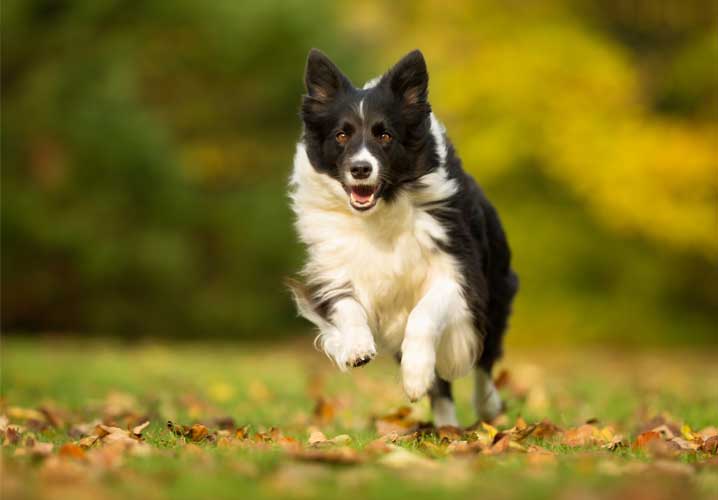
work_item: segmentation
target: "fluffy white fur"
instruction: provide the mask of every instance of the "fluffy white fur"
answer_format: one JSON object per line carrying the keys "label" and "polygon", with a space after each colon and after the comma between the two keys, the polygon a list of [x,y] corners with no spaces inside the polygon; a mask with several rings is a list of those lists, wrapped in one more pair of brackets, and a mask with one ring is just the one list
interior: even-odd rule
{"label": "fluffy white fur", "polygon": [[432,401],[432,411],[435,427],[452,426],[458,427],[459,423],[456,415],[456,411],[454,403],[449,397],[438,397]]}
{"label": "fluffy white fur", "polygon": [[[405,392],[413,401],[427,393],[437,373],[448,381],[469,373],[480,351],[479,339],[463,296],[461,278],[454,258],[440,249],[436,242],[446,242],[448,237],[444,228],[426,209],[427,205],[436,206],[458,189],[442,167],[421,179],[423,188],[401,194],[390,203],[380,199],[374,209],[360,213],[350,207],[346,193],[337,181],[316,171],[309,162],[304,146],[301,142],[297,147],[291,181],[291,198],[299,235],[308,248],[308,261],[303,271],[307,284],[317,289],[317,298],[339,297],[327,321],[314,312],[309,304],[299,304],[300,313],[319,327],[318,343],[342,370],[363,357],[372,357],[376,352],[375,341],[392,353],[402,352],[402,375]],[[446,156],[443,129],[432,115],[432,133],[440,136],[438,153],[442,159]]]}
{"label": "fluffy white fur", "polygon": [[383,75],[378,75],[380,76],[375,77],[368,81],[363,85],[363,89],[369,89],[375,87],[380,82]]}
{"label": "fluffy white fur", "polygon": [[502,402],[499,394],[490,376],[483,369],[477,369],[475,376],[475,385],[473,401],[478,418],[484,421],[491,421],[502,411]]}

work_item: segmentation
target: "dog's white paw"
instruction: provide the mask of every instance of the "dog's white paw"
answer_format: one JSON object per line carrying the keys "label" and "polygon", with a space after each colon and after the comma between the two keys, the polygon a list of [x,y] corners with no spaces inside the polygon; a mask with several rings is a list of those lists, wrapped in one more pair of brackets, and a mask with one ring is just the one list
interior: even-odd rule
{"label": "dog's white paw", "polygon": [[333,359],[339,368],[343,371],[349,368],[362,366],[366,364],[376,356],[376,346],[372,335],[368,328],[357,328],[339,332],[341,331],[335,329],[329,332],[323,334],[320,340],[322,347],[329,357]]}
{"label": "dog's white paw", "polygon": [[413,402],[418,400],[426,394],[434,383],[435,377],[436,354],[434,348],[430,343],[414,341],[410,342],[405,341],[402,346],[401,370],[404,390],[409,399]]}
{"label": "dog's white paw", "polygon": [[502,412],[503,408],[503,404],[500,396],[489,375],[484,370],[479,368],[476,372],[475,387],[473,400],[478,419],[482,421],[490,422]]}

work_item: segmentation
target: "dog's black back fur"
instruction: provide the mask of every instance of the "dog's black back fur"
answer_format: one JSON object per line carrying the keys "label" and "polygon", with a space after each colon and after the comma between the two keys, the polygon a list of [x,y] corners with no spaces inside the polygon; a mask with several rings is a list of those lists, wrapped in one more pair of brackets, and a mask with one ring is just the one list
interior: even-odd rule
{"label": "dog's black back fur", "polygon": [[432,215],[441,220],[449,230],[449,245],[443,245],[444,250],[453,255],[459,263],[465,280],[465,294],[476,323],[476,330],[483,333],[483,352],[477,364],[489,374],[495,362],[501,357],[503,350],[503,339],[511,309],[511,305],[518,288],[518,277],[511,267],[511,252],[503,229],[496,211],[474,179],[464,171],[452,145],[448,143],[446,165],[449,177],[457,182],[460,188],[445,206],[432,211]]}

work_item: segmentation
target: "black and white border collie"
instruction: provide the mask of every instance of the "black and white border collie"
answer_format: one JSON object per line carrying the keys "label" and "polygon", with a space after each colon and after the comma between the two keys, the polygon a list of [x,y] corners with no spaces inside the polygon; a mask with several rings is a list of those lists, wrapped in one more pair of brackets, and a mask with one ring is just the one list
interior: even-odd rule
{"label": "black and white border collie", "polygon": [[428,71],[421,51],[410,52],[385,74],[358,88],[321,52],[313,49],[309,54],[305,74],[306,93],[302,106],[303,134],[297,146],[289,188],[299,236],[308,249],[308,260],[302,271],[302,279],[291,284],[300,314],[320,328],[317,343],[341,370],[366,364],[377,355],[377,344],[400,359],[403,388],[411,402],[429,394],[436,426],[458,425],[449,382],[476,369],[474,402],[479,419],[490,420],[501,411],[501,400],[491,380],[492,365],[501,356],[503,335],[518,282],[510,266],[510,251],[496,211],[463,167],[440,122],[435,118],[428,101]]}

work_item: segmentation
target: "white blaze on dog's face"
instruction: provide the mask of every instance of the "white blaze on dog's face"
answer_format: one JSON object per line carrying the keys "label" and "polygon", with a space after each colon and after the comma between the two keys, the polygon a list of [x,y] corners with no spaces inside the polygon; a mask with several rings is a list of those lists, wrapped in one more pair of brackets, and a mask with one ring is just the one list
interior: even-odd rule
{"label": "white blaze on dog's face", "polygon": [[313,49],[308,56],[305,78],[307,93],[304,97],[301,114],[304,122],[304,141],[311,164],[319,172],[327,175],[339,182],[347,196],[347,202],[357,213],[373,210],[381,200],[389,203],[403,187],[430,171],[439,160],[434,152],[434,144],[426,140],[431,126],[430,106],[427,100],[428,76],[424,59],[419,51],[411,52],[373,85],[360,89],[354,87],[346,76],[320,51]]}

